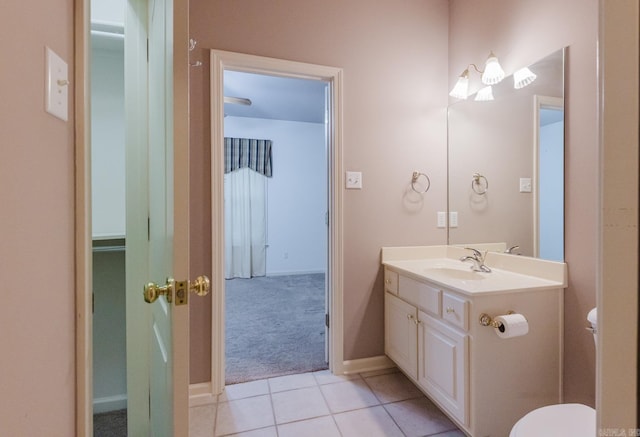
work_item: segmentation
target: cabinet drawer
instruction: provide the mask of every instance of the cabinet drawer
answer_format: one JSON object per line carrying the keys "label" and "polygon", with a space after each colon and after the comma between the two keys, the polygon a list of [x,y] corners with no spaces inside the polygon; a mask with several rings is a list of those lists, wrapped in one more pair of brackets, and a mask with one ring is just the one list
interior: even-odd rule
{"label": "cabinet drawer", "polygon": [[398,273],[385,268],[384,273],[385,289],[390,292],[397,295],[398,293]]}
{"label": "cabinet drawer", "polygon": [[440,290],[427,284],[402,276],[399,276],[399,296],[408,302],[418,307],[424,311],[439,316],[441,315],[440,308],[441,294]]}
{"label": "cabinet drawer", "polygon": [[446,321],[464,330],[468,330],[468,301],[464,299],[445,292],[442,298],[442,318]]}

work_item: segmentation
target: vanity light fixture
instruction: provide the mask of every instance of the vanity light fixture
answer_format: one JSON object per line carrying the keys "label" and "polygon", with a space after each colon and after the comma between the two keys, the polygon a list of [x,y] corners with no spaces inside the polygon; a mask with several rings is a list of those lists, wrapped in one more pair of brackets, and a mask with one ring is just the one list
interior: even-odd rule
{"label": "vanity light fixture", "polygon": [[493,101],[494,99],[493,93],[492,90],[492,86],[489,85],[480,89],[476,94],[475,101]]}
{"label": "vanity light fixture", "polygon": [[467,67],[459,77],[454,87],[449,95],[455,98],[461,99],[465,99],[468,97],[469,79],[469,70]]}
{"label": "vanity light fixture", "polygon": [[247,98],[237,97],[228,96],[224,96],[224,103],[236,104],[240,105],[249,106],[253,105],[251,100]]}
{"label": "vanity light fixture", "polygon": [[[468,96],[469,82],[469,68],[473,67],[481,76],[482,83],[486,85],[493,85],[498,83],[504,79],[505,73],[499,63],[497,58],[493,52],[490,53],[486,61],[484,70],[480,70],[475,64],[469,64],[459,77],[454,87],[449,95],[455,98],[462,99],[466,99]],[[482,100],[477,97],[476,100]],[[491,90],[488,91],[492,94]]]}
{"label": "vanity light fixture", "polygon": [[532,83],[538,76],[532,72],[527,66],[518,70],[513,74],[514,84],[514,89],[520,89]]}
{"label": "vanity light fixture", "polygon": [[491,51],[485,63],[485,69],[482,75],[482,82],[486,85],[493,85],[498,83],[502,81],[505,77],[505,73],[498,61],[496,55]]}

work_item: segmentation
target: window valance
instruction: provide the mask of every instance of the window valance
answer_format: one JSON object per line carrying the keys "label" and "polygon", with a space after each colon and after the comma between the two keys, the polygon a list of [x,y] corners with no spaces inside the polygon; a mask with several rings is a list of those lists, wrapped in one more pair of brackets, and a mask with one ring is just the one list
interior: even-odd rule
{"label": "window valance", "polygon": [[255,171],[268,177],[272,177],[272,167],[271,152],[272,140],[266,140],[224,137],[224,144],[225,166],[225,174],[241,168],[250,168]]}

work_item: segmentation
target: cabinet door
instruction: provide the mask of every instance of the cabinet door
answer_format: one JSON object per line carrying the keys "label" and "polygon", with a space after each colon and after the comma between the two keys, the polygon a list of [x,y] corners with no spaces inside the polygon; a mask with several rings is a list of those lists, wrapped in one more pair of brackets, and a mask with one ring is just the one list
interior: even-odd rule
{"label": "cabinet door", "polygon": [[462,422],[468,424],[467,404],[468,392],[468,335],[459,332],[442,322],[420,311],[419,315],[418,340],[418,382],[434,400],[438,401],[443,407]]}
{"label": "cabinet door", "polygon": [[411,305],[405,302],[389,293],[385,293],[385,353],[403,370],[410,376],[416,380],[417,377],[417,309]]}

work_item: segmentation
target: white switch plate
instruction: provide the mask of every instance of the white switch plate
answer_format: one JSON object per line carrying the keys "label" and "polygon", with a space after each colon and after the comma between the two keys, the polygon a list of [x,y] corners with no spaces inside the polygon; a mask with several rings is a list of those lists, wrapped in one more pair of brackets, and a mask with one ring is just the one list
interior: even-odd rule
{"label": "white switch plate", "polygon": [[520,190],[521,193],[528,193],[532,192],[532,182],[531,178],[520,178],[519,182]]}
{"label": "white switch plate", "polygon": [[46,47],[46,78],[45,89],[46,111],[55,116],[65,121],[68,121],[68,91],[69,87],[68,76],[68,65],[54,52],[50,48]]}
{"label": "white switch plate", "polygon": [[446,226],[446,212],[442,211],[438,211],[440,212],[437,212],[437,227],[440,228],[445,228]]}
{"label": "white switch plate", "polygon": [[454,211],[451,211],[449,217],[449,225],[451,228],[455,228],[458,227],[458,212]]}
{"label": "white switch plate", "polygon": [[360,172],[347,171],[346,174],[346,188],[349,189],[362,189],[362,173]]}

